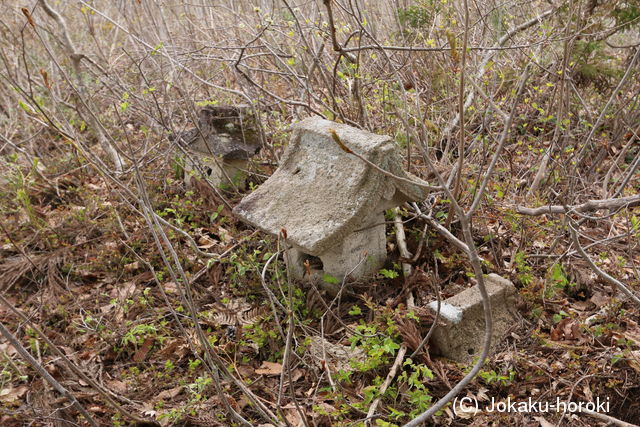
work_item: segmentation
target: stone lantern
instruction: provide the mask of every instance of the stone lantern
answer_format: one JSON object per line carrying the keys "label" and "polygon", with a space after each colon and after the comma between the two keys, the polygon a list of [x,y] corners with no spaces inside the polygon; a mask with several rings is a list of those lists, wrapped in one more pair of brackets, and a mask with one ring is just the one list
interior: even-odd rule
{"label": "stone lantern", "polygon": [[205,178],[215,187],[230,188],[244,188],[246,179],[246,172],[250,158],[254,156],[261,148],[258,127],[251,107],[247,105],[225,106],[206,106],[199,111],[198,124],[197,128],[186,132],[179,136],[179,141],[183,144],[189,155],[185,162],[185,182],[187,187],[191,187],[191,176],[200,176],[197,166],[198,164],[206,174]]}
{"label": "stone lantern", "polygon": [[428,191],[423,187],[393,178],[340,148],[338,141],[380,168],[396,176],[410,179],[415,182],[426,183],[404,171],[397,144],[388,136],[375,134],[349,126],[318,118],[308,118],[293,126],[294,133],[277,169],[272,176],[256,190],[244,198],[234,209],[234,213],[244,221],[270,234],[276,235],[285,229],[290,247],[286,249],[285,259],[293,276],[301,280],[310,269],[312,275],[328,274],[340,280],[348,276],[355,279],[375,275],[386,261],[385,210],[401,205],[406,202],[424,200]]}

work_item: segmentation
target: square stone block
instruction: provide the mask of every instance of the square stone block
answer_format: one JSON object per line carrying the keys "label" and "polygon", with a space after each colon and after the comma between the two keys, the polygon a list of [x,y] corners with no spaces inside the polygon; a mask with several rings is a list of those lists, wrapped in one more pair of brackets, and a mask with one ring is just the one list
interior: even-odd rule
{"label": "square stone block", "polygon": [[[482,298],[477,284],[452,297],[441,302],[440,313],[440,322],[444,323],[436,326],[430,341],[430,345],[434,353],[459,362],[470,362],[481,353],[484,337],[485,325]],[[495,274],[485,275],[485,285],[490,298],[493,318],[493,326],[492,347],[503,338],[508,329],[514,324],[515,318],[513,314],[516,289],[510,281]],[[433,301],[427,306],[435,313],[437,309],[437,301]]]}

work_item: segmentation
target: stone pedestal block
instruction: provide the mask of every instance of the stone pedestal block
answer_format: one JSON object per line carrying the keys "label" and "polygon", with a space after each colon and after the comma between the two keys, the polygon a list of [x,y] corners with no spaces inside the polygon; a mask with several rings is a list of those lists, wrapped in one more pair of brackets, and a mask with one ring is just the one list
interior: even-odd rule
{"label": "stone pedestal block", "polygon": [[[437,325],[431,338],[430,344],[433,351],[437,354],[459,362],[470,362],[481,353],[484,337],[485,324],[482,300],[478,285],[476,285],[440,303],[440,318],[443,324]],[[490,274],[485,277],[485,285],[490,298],[493,317],[493,329],[492,346],[501,340],[514,322],[513,312],[515,304],[515,287],[510,281],[495,274]],[[437,300],[429,303],[429,308],[435,313],[437,309]]]}
{"label": "stone pedestal block", "polygon": [[363,220],[361,229],[351,233],[348,238],[331,247],[317,256],[308,255],[303,249],[294,246],[286,251],[285,260],[288,264],[290,273],[297,279],[303,279],[306,272],[305,261],[309,262],[312,276],[321,278],[325,273],[341,280],[348,275],[355,278],[375,275],[384,265],[386,258],[386,247],[385,220],[383,212],[376,212]]}

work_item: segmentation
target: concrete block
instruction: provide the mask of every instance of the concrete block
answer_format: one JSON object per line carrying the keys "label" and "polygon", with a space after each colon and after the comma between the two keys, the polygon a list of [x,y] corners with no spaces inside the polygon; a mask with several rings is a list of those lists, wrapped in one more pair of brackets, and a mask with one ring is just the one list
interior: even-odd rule
{"label": "concrete block", "polygon": [[[440,303],[440,320],[444,323],[436,326],[430,341],[430,346],[434,353],[459,362],[470,362],[481,353],[484,337],[485,324],[482,300],[478,284]],[[509,328],[513,325],[515,318],[512,311],[515,305],[515,297],[516,289],[510,281],[495,274],[485,275],[485,285],[490,298],[494,325],[492,340],[492,347],[502,339]],[[427,306],[435,313],[437,309],[437,301],[433,301]]]}

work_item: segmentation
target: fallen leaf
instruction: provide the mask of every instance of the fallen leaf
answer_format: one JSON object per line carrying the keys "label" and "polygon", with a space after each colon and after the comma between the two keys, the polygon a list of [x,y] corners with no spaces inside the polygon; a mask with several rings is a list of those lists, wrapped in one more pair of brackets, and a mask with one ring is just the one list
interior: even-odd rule
{"label": "fallen leaf", "polygon": [[145,360],[148,353],[152,346],[154,342],[154,338],[150,337],[147,337],[144,341],[140,348],[137,350],[133,357],[134,362],[139,363]]}
{"label": "fallen leaf", "polygon": [[29,389],[28,387],[23,385],[18,387],[7,388],[0,390],[0,401],[5,402],[13,402],[23,397]]}
{"label": "fallen leaf", "polygon": [[637,372],[640,373],[640,350],[635,350],[637,351],[631,351],[627,360],[628,365],[632,368]]}
{"label": "fallen leaf", "polygon": [[127,384],[122,381],[118,380],[106,380],[106,385],[113,391],[119,394],[125,394],[127,391]]}
{"label": "fallen leaf", "polygon": [[216,232],[220,237],[222,243],[228,243],[232,241],[233,241],[233,236],[224,228],[219,226]]}
{"label": "fallen leaf", "polygon": [[157,396],[157,400],[167,400],[172,399],[178,396],[182,391],[184,387],[182,386],[177,386],[177,387],[160,392]]}
{"label": "fallen leaf", "polygon": [[588,380],[583,383],[582,390],[584,395],[587,402],[592,402],[594,399],[594,397]]}
{"label": "fallen leaf", "polygon": [[591,302],[594,303],[597,307],[601,307],[607,304],[610,300],[610,298],[606,295],[601,292],[595,292],[590,299]]}
{"label": "fallen leaf", "polygon": [[282,372],[282,365],[278,363],[270,362],[265,361],[255,372],[260,375],[266,375],[271,376],[280,375]]}
{"label": "fallen leaf", "polygon": [[218,244],[219,243],[208,236],[204,235],[199,238],[198,243],[198,248],[203,249],[208,249]]}
{"label": "fallen leaf", "polygon": [[298,412],[295,408],[291,408],[293,409],[289,409],[285,410],[285,416],[291,425],[296,426],[304,425],[299,413]]}
{"label": "fallen leaf", "polygon": [[139,261],[136,261],[129,264],[124,265],[124,271],[129,272],[139,269],[140,265]]}
{"label": "fallen leaf", "polygon": [[12,356],[16,354],[17,352],[16,350],[11,344],[7,343],[4,343],[0,344],[0,352],[8,356]]}
{"label": "fallen leaf", "polygon": [[541,427],[553,427],[556,425],[548,421],[543,417],[533,417],[535,420],[539,422],[540,426]]}
{"label": "fallen leaf", "polygon": [[292,372],[291,377],[291,381],[294,382],[298,381],[299,379],[303,377],[304,373],[301,369],[294,369]]}
{"label": "fallen leaf", "polygon": [[580,330],[579,326],[576,322],[571,319],[567,318],[563,318],[556,326],[551,329],[550,336],[553,341],[570,340],[580,340],[584,339],[584,336]]}
{"label": "fallen leaf", "polygon": [[167,294],[176,294],[177,292],[177,284],[174,282],[166,282],[164,285],[164,289]]}
{"label": "fallen leaf", "polygon": [[476,397],[478,401],[480,401],[485,402],[490,400],[490,399],[487,393],[489,390],[486,388],[483,387],[479,389],[479,390]]}
{"label": "fallen leaf", "polygon": [[241,365],[237,365],[236,369],[239,375],[243,377],[244,378],[250,377],[255,374],[255,372],[254,368],[249,365],[245,364]]}
{"label": "fallen leaf", "polygon": [[136,289],[136,284],[133,282],[126,282],[119,285],[115,285],[111,294],[112,297],[117,298],[121,302],[123,302],[129,298],[135,293]]}

